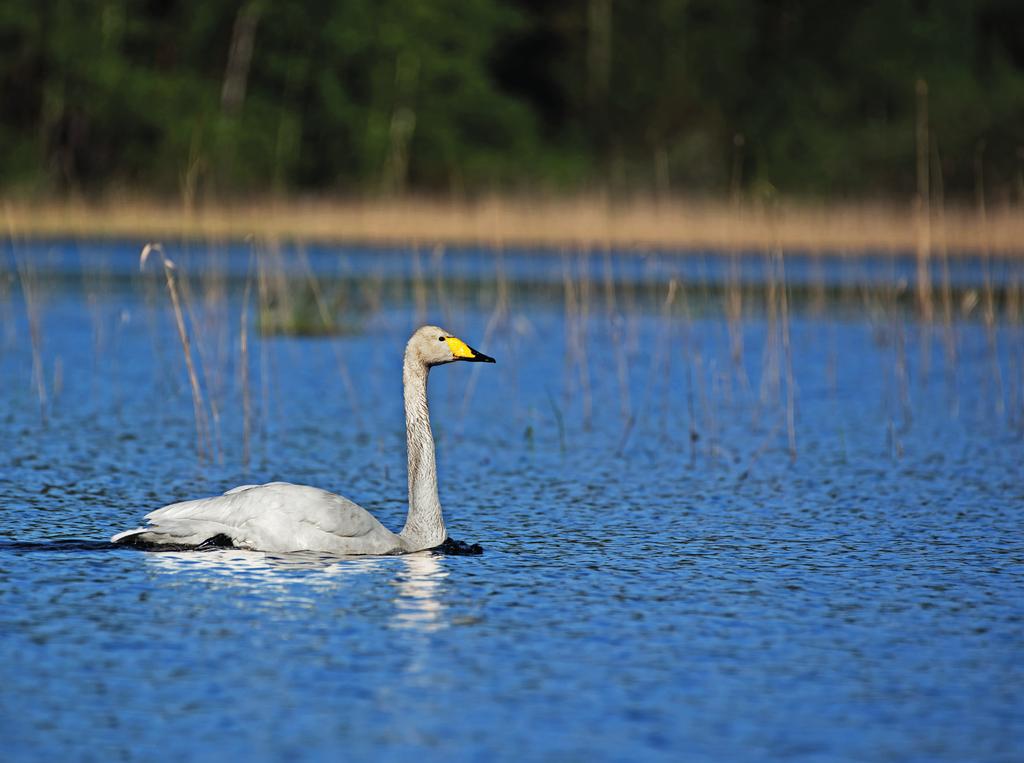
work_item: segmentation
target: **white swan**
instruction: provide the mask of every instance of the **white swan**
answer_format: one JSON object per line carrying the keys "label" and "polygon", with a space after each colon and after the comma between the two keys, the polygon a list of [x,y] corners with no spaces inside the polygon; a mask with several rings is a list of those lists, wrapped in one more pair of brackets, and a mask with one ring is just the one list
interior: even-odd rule
{"label": "white swan", "polygon": [[496,362],[442,329],[424,325],[413,334],[406,346],[403,369],[408,459],[408,517],[404,528],[398,535],[385,528],[374,516],[348,499],[317,488],[281,482],[236,487],[219,496],[172,504],[145,515],[149,525],[113,535],[112,543],[143,545],[197,546],[226,537],[234,547],[270,552],[315,551],[340,555],[399,554],[432,548],[445,542],[447,535],[438,494],[434,444],[429,418],[426,388],[430,367],[455,361]]}

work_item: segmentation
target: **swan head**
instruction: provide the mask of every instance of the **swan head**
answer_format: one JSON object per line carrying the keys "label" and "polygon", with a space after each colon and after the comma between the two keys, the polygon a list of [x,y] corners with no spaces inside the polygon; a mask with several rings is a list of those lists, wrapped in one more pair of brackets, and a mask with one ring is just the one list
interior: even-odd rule
{"label": "swan head", "polygon": [[428,367],[458,361],[495,363],[494,359],[474,349],[460,339],[440,327],[427,325],[420,328],[413,334],[407,345],[406,354],[415,357]]}

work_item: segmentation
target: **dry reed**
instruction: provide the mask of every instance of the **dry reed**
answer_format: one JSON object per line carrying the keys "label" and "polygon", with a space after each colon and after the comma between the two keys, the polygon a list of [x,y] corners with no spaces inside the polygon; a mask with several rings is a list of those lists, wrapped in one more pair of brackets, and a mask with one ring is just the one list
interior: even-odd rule
{"label": "dry reed", "polygon": [[[191,344],[196,350],[202,385],[206,392],[205,399],[212,422],[212,428],[207,420],[207,435],[210,459],[223,462],[221,442],[221,406],[219,401],[223,378],[220,371],[224,365],[217,360],[223,358],[223,352],[215,354],[215,349],[208,344],[208,329],[216,328],[216,323],[210,320],[215,310],[227,302],[223,275],[218,268],[206,268],[200,275],[204,306],[203,315],[204,320],[200,320],[194,307],[195,302],[187,274],[181,273],[175,284],[180,291],[180,301],[192,330]],[[221,321],[222,331],[228,327]]]}
{"label": "dry reed", "polygon": [[249,322],[248,318],[253,279],[253,265],[255,257],[254,251],[250,256],[240,312],[239,323],[239,368],[242,402],[243,425],[242,430],[242,456],[241,461],[243,468],[247,468],[250,462],[251,448],[251,401],[249,355]]}
{"label": "dry reed", "polygon": [[175,264],[166,255],[160,243],[147,243],[142,250],[140,257],[140,270],[144,268],[150,253],[159,255],[163,266],[167,288],[170,296],[191,390],[196,430],[197,454],[201,460],[210,452],[209,427],[206,418],[203,396],[196,371],[175,274]]}
{"label": "dry reed", "polygon": [[779,291],[781,324],[781,338],[783,349],[786,388],[785,407],[788,448],[791,460],[795,461],[797,457],[797,448],[795,419],[796,400],[795,379],[793,369],[792,345],[790,335],[790,322],[788,290],[785,271],[785,262],[783,253],[780,249],[776,258],[781,286]]}
{"label": "dry reed", "polygon": [[[504,268],[502,253],[499,247],[496,253],[495,268],[495,280],[497,293],[494,306],[489,317],[483,333],[482,347],[490,348],[496,332],[499,328],[507,323],[509,319],[510,299],[508,281]],[[469,411],[469,406],[479,378],[480,369],[479,365],[474,365],[466,384],[460,409],[459,418],[460,423],[464,422]]]}
{"label": "dry reed", "polygon": [[32,377],[38,400],[41,420],[45,424],[47,420],[48,396],[42,354],[42,332],[39,301],[39,284],[32,264],[25,259],[17,258],[17,269],[24,302],[29,331],[32,361]]}
{"label": "dry reed", "polygon": [[[597,198],[519,200],[495,197],[472,202],[409,199],[366,201],[261,201],[233,204],[208,204],[196,207],[115,197],[101,201],[4,202],[11,235],[27,238],[65,237],[244,239],[247,235],[308,242],[435,243],[564,247],[644,246],[738,250],[778,245],[787,250],[842,250],[851,254],[877,249],[918,251],[926,223],[919,204],[875,202],[832,206],[780,201],[771,206],[686,199],[662,200],[635,199],[613,203]],[[994,255],[1024,255],[1024,216],[1010,204],[988,209],[984,221],[975,207],[946,209],[947,246],[951,252],[988,250]]]}
{"label": "dry reed", "polygon": [[[741,463],[727,441],[731,413],[746,409],[761,440],[746,457],[745,476],[765,452],[781,447],[783,427],[789,456],[796,459],[800,392],[794,369],[794,351],[803,365],[804,351],[791,337],[791,321],[802,309],[800,285],[787,279],[787,215],[776,214],[765,229],[773,244],[757,248],[765,258],[764,319],[757,308],[761,296],[751,287],[745,296],[737,249],[730,249],[724,284],[672,278],[662,301],[653,347],[646,347],[648,376],[643,391],[635,394],[630,368],[636,366],[638,329],[645,311],[659,311],[650,300],[654,284],[618,281],[610,252],[622,230],[614,226],[615,207],[606,207],[594,218],[596,247],[589,249],[586,238],[562,250],[561,296],[565,335],[564,401],[547,394],[562,452],[577,425],[590,430],[594,410],[617,394],[621,427],[616,452],[638,447],[660,383],[662,396],[659,420],[663,441],[667,436],[671,395],[682,396],[669,383],[673,361],[685,363],[685,403],[671,414],[688,417],[688,428],[678,431],[681,439],[688,435],[691,466],[700,452],[713,464]],[[988,339],[989,383],[997,387],[990,399],[1013,422],[1024,426],[1024,353],[1021,346],[1020,279],[1000,284],[990,217],[983,198],[975,212],[983,261],[983,279],[976,290],[953,286],[948,263],[957,233],[945,210],[941,175],[934,166],[926,182],[930,197],[925,246],[919,249],[921,228],[910,227],[920,278],[922,258],[930,280],[935,258],[935,310],[930,282],[922,292],[920,280],[898,281],[894,265],[887,288],[871,289],[866,279],[858,282],[863,306],[886,349],[881,353],[885,375],[886,439],[892,458],[902,455],[901,435],[911,423],[911,372],[927,384],[928,358],[920,368],[908,362],[908,350],[919,337],[924,353],[941,320],[950,391],[957,392],[957,321],[969,318],[984,326]],[[249,464],[254,421],[267,425],[270,408],[272,342],[259,341],[262,405],[254,419],[250,372],[250,298],[255,297],[261,317],[275,303],[288,312],[301,298],[295,287],[308,288],[319,324],[336,328],[329,281],[322,287],[305,252],[266,238],[267,257],[252,253],[238,320],[242,421],[242,463]],[[219,454],[219,433],[211,437],[208,409],[217,428],[219,406],[217,373],[229,367],[210,332],[210,315],[229,303],[215,263],[198,274],[206,301],[193,307],[187,280],[157,243],[142,249],[141,265],[151,256],[160,256],[191,386],[199,457]],[[450,326],[465,308],[463,296],[445,278],[445,249],[419,234],[412,256],[413,284],[388,287],[381,272],[359,279],[368,311],[380,310],[381,292],[393,287],[409,298],[418,323],[439,311]],[[495,300],[485,288],[476,306],[487,300],[490,311],[480,346],[489,351],[492,339],[523,316],[502,265],[508,208],[494,206],[485,231],[495,267]],[[47,408],[37,304],[30,267],[18,268],[32,332],[34,377],[44,415]],[[721,307],[717,348],[695,338],[690,298],[701,330],[707,325],[700,311],[709,303]],[[746,357],[758,344],[750,318],[765,331],[758,386],[751,390]],[[607,384],[592,372],[600,358],[601,319],[607,320],[609,377]],[[811,281],[811,310],[826,311],[826,278],[823,272]],[[463,388],[460,421],[464,418],[477,384],[476,368]],[[348,395],[356,394],[338,345],[331,344]],[[834,336],[826,372],[833,396],[838,387]],[[727,231],[733,243],[751,231],[734,218]],[[302,276],[293,277],[283,258],[295,256]],[[603,271],[592,277],[591,258],[603,256]],[[96,355],[101,352],[99,320],[94,317]],[[146,288],[160,290],[159,280],[153,278]],[[916,318],[904,308],[909,303],[917,306]],[[1000,362],[1008,355],[1005,377]]]}

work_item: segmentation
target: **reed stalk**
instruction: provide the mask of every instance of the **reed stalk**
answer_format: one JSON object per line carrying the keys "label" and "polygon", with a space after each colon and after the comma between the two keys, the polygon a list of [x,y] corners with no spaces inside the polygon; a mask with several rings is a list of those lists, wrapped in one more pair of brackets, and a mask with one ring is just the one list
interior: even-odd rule
{"label": "reed stalk", "polygon": [[[938,215],[936,228],[941,268],[941,283],[940,287],[942,315],[942,338],[945,360],[945,376],[947,388],[947,394],[952,412],[957,409],[957,368],[958,356],[956,332],[954,325],[954,308],[949,266],[949,256],[947,240],[948,231],[946,221],[946,215],[943,178],[940,165],[936,157],[937,170],[934,174]],[[922,376],[922,383],[927,377],[927,365]],[[930,347],[930,337],[925,337],[925,345]]]}
{"label": "reed stalk", "polygon": [[760,387],[760,403],[762,408],[768,409],[778,398],[781,382],[781,373],[779,353],[778,330],[779,316],[777,271],[772,253],[765,254],[767,279],[765,300],[766,304],[766,336],[764,349],[762,353],[762,369]]}
{"label": "reed stalk", "polygon": [[729,347],[733,370],[741,391],[745,393],[749,392],[750,385],[743,360],[744,352],[743,317],[743,292],[739,267],[739,255],[732,251],[728,256],[729,260],[725,305],[725,311],[729,340]]}
{"label": "reed stalk", "polygon": [[[220,367],[213,355],[213,351],[206,342],[207,333],[204,329],[206,321],[200,320],[194,308],[195,300],[192,295],[188,277],[183,272],[180,278],[174,279],[181,296],[180,304],[184,307],[184,313],[191,328],[192,345],[195,349],[198,360],[197,366],[201,377],[202,387],[206,389],[205,400],[206,406],[209,410],[206,433],[210,460],[223,463],[223,456],[221,438],[221,416],[218,391],[219,385],[215,376],[216,370]],[[204,280],[212,280],[208,274],[213,269],[208,269],[200,274]],[[218,297],[206,301],[224,302],[223,289]],[[205,319],[212,311],[206,308],[203,315]],[[209,285],[205,290],[209,296]]]}
{"label": "reed stalk", "polygon": [[581,400],[583,429],[590,430],[592,417],[592,397],[586,351],[583,325],[586,319],[585,298],[583,294],[585,279],[574,278],[572,261],[567,254],[563,258],[563,279],[567,352],[566,357],[566,400],[570,398],[572,390],[569,386],[573,371],[577,371]]}
{"label": "reed stalk", "polygon": [[929,132],[928,109],[928,85],[922,78],[916,82],[917,114],[916,124],[917,184],[917,196],[915,202],[917,217],[917,294],[919,311],[925,323],[930,323],[933,315],[930,264],[932,230],[929,173]]}
{"label": "reed stalk", "polygon": [[140,270],[144,269],[150,254],[158,256],[162,262],[167,289],[171,299],[175,319],[187,371],[192,397],[196,435],[197,455],[201,461],[206,458],[210,452],[209,429],[206,417],[204,401],[196,370],[175,275],[176,266],[171,259],[167,257],[161,244],[157,243],[147,243],[142,250],[140,257]]}
{"label": "reed stalk", "polygon": [[615,282],[613,275],[610,249],[605,247],[603,253],[603,275],[606,313],[610,338],[616,365],[616,373],[620,402],[620,413],[624,430],[631,430],[633,417],[628,368],[627,343],[623,327],[624,319],[617,306]]}
{"label": "reed stalk", "polygon": [[[666,440],[668,411],[667,396],[667,381],[670,377],[670,365],[671,354],[667,349],[671,333],[671,312],[679,286],[676,278],[671,278],[668,284],[666,296],[659,308],[660,322],[653,341],[645,387],[640,408],[634,420],[639,420],[651,405],[651,400],[655,395],[658,380],[662,381],[661,411],[659,417],[661,424],[659,433],[662,440]],[[628,440],[628,435],[620,442],[619,453],[623,451]],[[632,433],[633,427],[629,426],[628,432]]]}
{"label": "reed stalk", "polygon": [[[587,392],[588,401],[591,396],[592,383],[588,347],[589,342],[591,302],[590,253],[586,248],[580,248],[577,253],[576,263],[578,302],[579,317],[576,324],[577,330],[579,367],[584,388]],[[589,431],[592,425],[592,403],[588,402],[587,413],[584,422],[584,429]]]}
{"label": "reed stalk", "polygon": [[442,317],[445,325],[453,325],[451,306],[448,298],[443,266],[445,254],[445,247],[439,243],[432,251],[431,264],[434,275],[434,284],[437,303],[440,307]]}
{"label": "reed stalk", "polygon": [[412,285],[414,309],[413,323],[418,326],[426,323],[428,319],[428,311],[427,307],[428,299],[426,283],[419,246],[414,246],[412,253],[412,266],[413,276]]}
{"label": "reed stalk", "polygon": [[30,263],[22,258],[16,258],[16,265],[25,308],[29,331],[32,361],[32,379],[38,401],[41,421],[45,427],[48,420],[48,395],[42,355],[42,337],[41,314],[38,296],[38,281]]}
{"label": "reed stalk", "polygon": [[781,325],[783,353],[785,365],[785,376],[786,392],[785,405],[788,448],[791,461],[795,461],[797,457],[797,447],[795,419],[796,415],[796,384],[793,371],[792,348],[790,337],[789,304],[784,255],[781,249],[776,254],[781,286],[779,293],[780,303]]}
{"label": "reed stalk", "polygon": [[[502,251],[499,245],[495,252],[495,270],[496,296],[495,303],[484,329],[482,346],[490,348],[497,330],[502,324],[507,323],[510,310],[510,297],[507,279],[505,275]],[[478,380],[481,369],[478,364],[474,364],[467,380],[460,409],[459,421],[464,423]]]}
{"label": "reed stalk", "polygon": [[4,349],[13,345],[17,336],[14,319],[14,310],[11,298],[12,286],[15,280],[14,275],[6,271],[6,263],[0,261],[0,324],[3,328],[3,334],[0,343]]}
{"label": "reed stalk", "polygon": [[[311,291],[321,321],[326,330],[332,327],[335,322],[324,300],[318,280],[313,272],[312,267],[304,250],[300,248],[297,255],[303,268],[307,283]],[[332,341],[330,344],[340,376],[349,400],[354,402],[358,400],[358,394],[354,384],[342,349],[338,342]],[[357,428],[363,429],[362,417],[358,405],[352,404],[352,412]]]}
{"label": "reed stalk", "polygon": [[993,396],[996,413],[1001,416],[1005,410],[1004,389],[998,351],[999,342],[995,303],[991,275],[991,249],[988,242],[988,212],[984,187],[983,162],[984,143],[980,143],[975,158],[976,200],[982,233],[982,274],[983,278],[982,299],[982,311],[989,352],[989,361],[994,392]]}
{"label": "reed stalk", "polygon": [[243,468],[248,468],[251,455],[251,400],[250,377],[249,342],[249,308],[253,279],[252,273],[255,255],[251,253],[241,304],[239,320],[239,368],[242,404],[243,423],[242,438],[242,455],[241,460]]}
{"label": "reed stalk", "polygon": [[[272,413],[271,404],[271,367],[270,347],[269,343],[261,341],[259,345],[260,385],[260,439],[263,457],[266,458],[268,425]],[[259,248],[256,255],[256,274],[258,314],[262,315],[264,310],[268,309],[271,301],[270,292],[270,278],[264,262],[266,251]]]}

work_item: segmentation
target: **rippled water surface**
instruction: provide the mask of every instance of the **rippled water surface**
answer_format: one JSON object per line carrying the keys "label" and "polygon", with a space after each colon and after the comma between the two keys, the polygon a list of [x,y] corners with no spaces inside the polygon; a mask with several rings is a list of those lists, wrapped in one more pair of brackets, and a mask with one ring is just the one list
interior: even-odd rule
{"label": "rippled water surface", "polygon": [[[388,759],[577,760],[1016,761],[1024,755],[1024,632],[1021,269],[961,259],[935,275],[934,324],[917,319],[913,261],[902,259],[504,252],[315,250],[278,252],[193,245],[168,249],[178,266],[208,427],[199,460],[192,402],[173,313],[159,266],[140,274],[134,245],[6,245],[0,265],[0,755],[6,760],[227,759],[286,760]],[[344,492],[397,530],[405,519],[405,459],[399,364],[407,334],[428,319],[499,359],[496,366],[454,364],[431,374],[431,402],[447,523],[452,537],[484,545],[483,557],[420,555],[355,559],[234,551],[146,553],[107,546],[105,539],[165,502],[223,491],[239,483],[282,479]],[[337,317],[340,333],[295,337],[272,328],[282,283],[287,293]]]}

